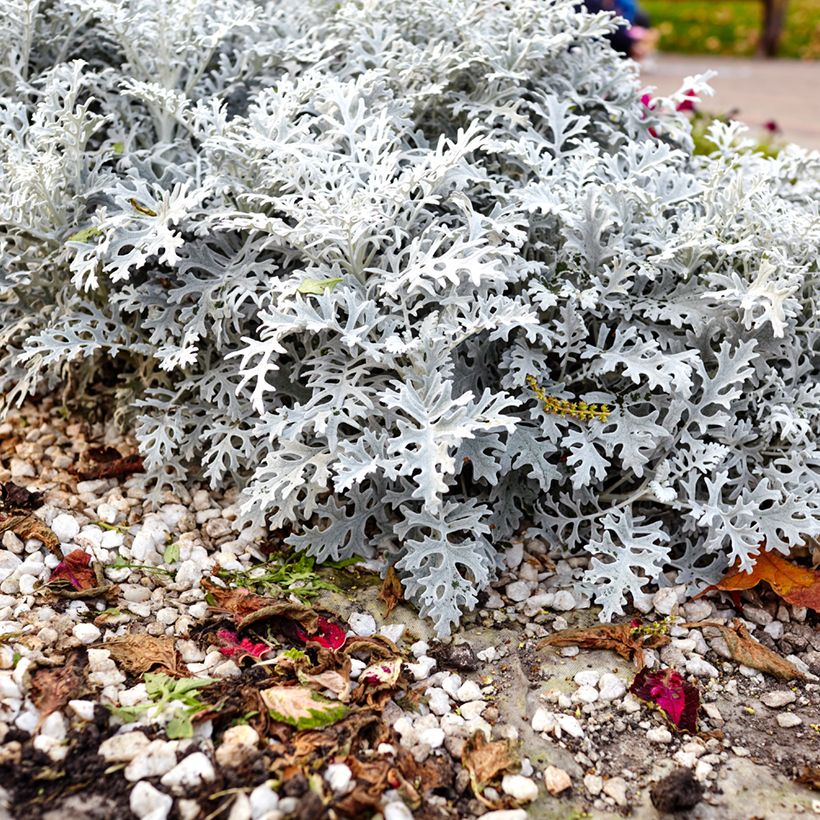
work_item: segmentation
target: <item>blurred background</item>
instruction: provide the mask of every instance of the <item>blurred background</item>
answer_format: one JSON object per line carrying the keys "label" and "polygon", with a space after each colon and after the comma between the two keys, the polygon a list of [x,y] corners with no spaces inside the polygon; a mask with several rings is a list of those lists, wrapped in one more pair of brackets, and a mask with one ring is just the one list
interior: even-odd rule
{"label": "blurred background", "polygon": [[663,94],[678,90],[684,76],[715,69],[719,75],[711,81],[716,95],[699,106],[695,114],[705,132],[709,116],[727,116],[746,122],[764,150],[776,151],[789,141],[820,150],[820,0],[586,0],[588,7],[615,11],[631,23],[615,45],[641,62],[644,83]]}

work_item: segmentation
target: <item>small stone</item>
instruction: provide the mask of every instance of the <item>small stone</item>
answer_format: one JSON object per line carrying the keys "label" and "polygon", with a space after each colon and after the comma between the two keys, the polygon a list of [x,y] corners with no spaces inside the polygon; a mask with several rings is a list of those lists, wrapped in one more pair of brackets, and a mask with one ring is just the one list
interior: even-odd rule
{"label": "small stone", "polygon": [[555,596],[552,606],[552,608],[558,611],[569,611],[575,609],[576,605],[576,601],[572,593],[566,590],[560,590]]}
{"label": "small stone", "polygon": [[714,607],[709,601],[701,599],[689,602],[683,606],[684,612],[688,621],[696,622],[705,620],[712,615]]}
{"label": "small stone", "polygon": [[674,769],[669,775],[652,785],[650,792],[651,802],[660,813],[678,813],[688,811],[696,806],[703,797],[703,788],[691,770],[687,768]]}
{"label": "small stone", "polygon": [[32,478],[36,477],[36,471],[34,466],[30,463],[20,458],[12,457],[10,460],[9,468],[13,479],[22,478]]}
{"label": "small stone", "polygon": [[438,687],[432,687],[427,689],[426,693],[428,700],[428,707],[433,714],[441,716],[449,713],[452,709],[449,695],[442,689]]}
{"label": "small stone", "polygon": [[609,672],[602,674],[598,685],[599,693],[601,700],[610,701],[623,697],[626,693],[627,689],[626,684],[621,678],[614,674]]}
{"label": "small stone", "polygon": [[793,728],[802,724],[802,719],[793,713],[787,713],[781,713],[776,716],[776,721],[781,728]]}
{"label": "small stone", "polygon": [[88,700],[81,700],[71,700],[68,702],[68,706],[79,719],[86,721],[92,721],[94,718],[95,702]]}
{"label": "small stone", "polygon": [[428,643],[420,640],[421,641],[417,641],[411,645],[410,649],[412,653],[417,659],[427,654],[430,648]]}
{"label": "small stone", "polygon": [[570,775],[563,769],[553,766],[548,766],[544,773],[545,785],[550,795],[555,796],[572,787]]}
{"label": "small stone", "polygon": [[436,660],[427,656],[423,656],[414,664],[407,664],[407,668],[413,676],[415,681],[422,681],[427,679],[437,664]]}
{"label": "small stone", "polygon": [[413,815],[409,808],[401,801],[393,801],[384,805],[382,812],[384,820],[413,820]]}
{"label": "small stone", "polygon": [[760,699],[768,708],[779,708],[795,701],[797,696],[791,691],[787,690],[777,690],[763,693]]}
{"label": "small stone", "polygon": [[439,728],[434,727],[423,730],[418,736],[419,742],[426,745],[431,749],[435,749],[439,748],[443,745],[445,738],[445,734],[443,730]]}
{"label": "small stone", "polygon": [[195,752],[186,757],[163,776],[160,781],[162,785],[168,787],[174,794],[183,794],[187,791],[197,788],[207,782],[212,782],[215,778],[215,772],[212,764],[206,755],[201,752]]}
{"label": "small stone", "polygon": [[391,624],[380,627],[379,634],[382,635],[395,644],[399,643],[406,629],[405,624]]}
{"label": "small stone", "polygon": [[713,771],[713,765],[705,760],[699,760],[695,768],[694,774],[696,779],[700,782],[707,780]]}
{"label": "small stone", "polygon": [[773,617],[769,612],[761,608],[747,605],[743,606],[743,617],[755,624],[762,626],[765,626],[773,622]]}
{"label": "small stone", "polygon": [[353,778],[351,769],[344,763],[330,764],[325,771],[324,778],[331,790],[336,794],[342,794],[347,791]]}
{"label": "small stone", "polygon": [[775,640],[780,640],[784,634],[784,624],[778,620],[777,621],[773,621],[764,627],[764,632]]}
{"label": "small stone", "polygon": [[668,587],[657,590],[652,599],[653,606],[656,612],[665,615],[670,615],[678,602],[678,589],[675,587]]}
{"label": "small stone", "polygon": [[[227,820],[252,820],[253,815],[249,799],[245,794],[240,792],[235,795],[233,803],[230,812],[227,817]],[[196,813],[193,818],[198,817],[200,813],[198,804],[194,801],[196,808]]]}
{"label": "small stone", "polygon": [[107,503],[102,503],[97,508],[97,515],[100,520],[108,524],[113,524],[116,522],[119,512],[115,507]]}
{"label": "small stone", "polygon": [[687,769],[692,769],[696,763],[697,758],[694,753],[681,750],[674,754],[673,759],[681,766]]}
{"label": "small stone", "polygon": [[461,685],[456,692],[455,697],[456,700],[463,703],[482,699],[482,693],[480,687],[473,681],[468,680]]}
{"label": "small stone", "polygon": [[664,744],[668,744],[672,742],[672,735],[670,731],[664,727],[656,727],[647,731],[646,735],[648,740],[654,743]]}
{"label": "small stone", "polygon": [[807,608],[805,607],[791,605],[791,619],[799,623],[805,622],[807,615]]}
{"label": "small stone", "polygon": [[376,631],[376,623],[374,617],[368,613],[352,613],[348,620],[348,623],[351,629],[357,636],[364,637],[368,637],[374,635]]}
{"label": "small stone", "polygon": [[522,602],[528,599],[531,591],[530,586],[527,582],[520,580],[511,583],[506,586],[505,591],[506,596],[512,601],[517,602]]}
{"label": "small stone", "polygon": [[143,732],[133,731],[115,735],[105,740],[100,746],[97,752],[108,764],[128,763],[148,748],[150,742]]}
{"label": "small stone", "polygon": [[70,514],[61,513],[54,518],[51,525],[52,530],[62,544],[74,542],[73,541],[80,532],[80,525]]}
{"label": "small stone", "polygon": [[479,662],[474,650],[469,643],[463,641],[458,643],[446,644],[435,647],[430,653],[438,662],[443,668],[454,669],[467,672],[475,671],[479,666]]}
{"label": "small stone", "polygon": [[589,774],[584,776],[583,781],[585,788],[589,794],[594,797],[600,794],[603,788],[603,779],[597,775]]}
{"label": "small stone", "polygon": [[508,774],[503,777],[502,782],[502,791],[516,800],[523,802],[531,802],[538,797],[538,788],[536,783],[530,778],[519,775],[514,775]]}
{"label": "small stone", "polygon": [[238,725],[227,729],[223,735],[222,742],[214,754],[218,765],[233,768],[238,768],[248,761],[254,754],[259,740],[259,734],[249,725]]}
{"label": "small stone", "polygon": [[698,677],[717,678],[719,674],[718,670],[711,664],[699,656],[696,656],[689,659],[685,662],[685,668],[688,673]]}
{"label": "small stone", "polygon": [[459,707],[459,711],[462,717],[466,720],[473,720],[479,718],[487,708],[487,703],[481,699],[464,703]]}
{"label": "small stone", "polygon": [[538,708],[532,717],[531,722],[531,727],[534,732],[539,733],[552,731],[557,724],[555,714],[543,708]]}
{"label": "small stone", "polygon": [[600,673],[594,670],[583,670],[574,675],[574,682],[580,686],[584,685],[591,686],[595,686],[598,684],[600,677]]}
{"label": "small stone", "polygon": [[80,623],[73,627],[72,632],[75,638],[85,645],[91,644],[97,641],[101,636],[101,630],[93,624],[89,623]]}
{"label": "small stone", "polygon": [[176,766],[176,743],[160,740],[155,740],[150,742],[148,746],[131,760],[123,773],[126,780],[134,782],[164,775]]}
{"label": "small stone", "polygon": [[157,789],[146,781],[141,781],[134,786],[130,794],[129,803],[132,812],[141,820],[164,820],[170,812],[173,805],[173,798]]}
{"label": "small stone", "polygon": [[574,694],[574,697],[578,700],[584,703],[589,704],[593,703],[599,699],[599,691],[593,686],[583,685],[578,688]]}
{"label": "small stone", "polygon": [[560,729],[573,737],[578,738],[583,737],[584,732],[578,720],[573,715],[559,714],[556,717],[556,721]]}
{"label": "small stone", "polygon": [[251,793],[249,798],[251,806],[252,816],[255,820],[260,820],[269,813],[276,811],[279,805],[279,796],[267,783],[263,783],[255,788]]}
{"label": "small stone", "polygon": [[603,782],[603,792],[614,800],[619,807],[627,807],[627,784],[623,777],[613,777]]}

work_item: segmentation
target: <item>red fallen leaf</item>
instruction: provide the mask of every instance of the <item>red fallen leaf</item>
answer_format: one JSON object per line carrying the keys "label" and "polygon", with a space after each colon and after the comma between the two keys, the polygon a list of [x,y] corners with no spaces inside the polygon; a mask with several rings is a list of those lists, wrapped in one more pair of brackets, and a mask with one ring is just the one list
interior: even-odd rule
{"label": "red fallen leaf", "polygon": [[680,730],[694,734],[697,730],[697,718],[699,707],[699,692],[697,688],[683,679],[677,671],[670,669],[651,671],[645,668],[638,672],[630,688],[630,692],[640,699],[658,706],[667,716],[672,724]]}
{"label": "red fallen leaf", "polygon": [[10,481],[0,484],[0,506],[7,509],[30,510],[40,507],[43,503],[43,492],[32,492]]}
{"label": "red fallen leaf", "polygon": [[226,629],[220,629],[217,633],[219,639],[223,641],[226,645],[219,648],[219,652],[228,656],[244,655],[246,654],[256,658],[260,657],[271,649],[266,643],[256,643],[247,638],[239,639],[236,633]]}
{"label": "red fallen leaf", "polygon": [[66,581],[77,590],[81,591],[93,588],[97,585],[97,580],[91,564],[91,555],[80,549],[76,549],[64,557],[53,570],[49,579],[49,584],[62,580]]}
{"label": "red fallen leaf", "polygon": [[304,643],[311,642],[315,642],[328,649],[337,650],[341,648],[345,643],[347,636],[345,630],[337,624],[322,616],[318,616],[317,633],[309,635],[301,628],[296,628],[296,637]]}

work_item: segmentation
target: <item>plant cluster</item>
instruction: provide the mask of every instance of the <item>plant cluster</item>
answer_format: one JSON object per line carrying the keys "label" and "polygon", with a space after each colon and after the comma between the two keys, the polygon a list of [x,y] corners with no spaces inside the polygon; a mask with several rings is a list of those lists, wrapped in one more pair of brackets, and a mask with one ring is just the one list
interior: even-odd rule
{"label": "plant cluster", "polygon": [[[494,575],[497,545],[527,527],[553,544],[593,555],[585,582],[609,619],[665,570],[682,582],[710,582],[731,562],[751,567],[762,542],[783,551],[820,532],[818,261],[820,231],[820,157],[787,147],[772,159],[748,151],[738,124],[714,124],[711,155],[695,157],[680,95],[642,105],[637,69],[606,46],[611,20],[577,10],[575,0],[346,0],[49,0],[1,0],[0,5],[0,391],[6,409],[35,391],[63,386],[75,395],[91,381],[113,385],[118,414],[135,428],[158,499],[189,477],[243,486],[246,518],[294,530],[287,542],[322,561],[381,550],[395,567],[408,594],[445,634]],[[605,418],[546,411],[526,379],[533,375],[544,395],[573,407],[608,406]],[[700,93],[704,83],[689,78],[682,87]]]}

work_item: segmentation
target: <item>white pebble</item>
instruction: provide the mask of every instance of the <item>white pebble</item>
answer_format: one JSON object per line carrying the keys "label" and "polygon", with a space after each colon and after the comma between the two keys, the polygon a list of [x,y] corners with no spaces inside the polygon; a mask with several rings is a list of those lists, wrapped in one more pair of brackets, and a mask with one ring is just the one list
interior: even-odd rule
{"label": "white pebble", "polygon": [[376,623],[374,617],[368,613],[352,613],[348,620],[348,623],[351,629],[357,636],[366,637],[372,636],[376,631]]}
{"label": "white pebble", "polygon": [[413,820],[413,815],[409,808],[401,801],[393,801],[384,805],[382,811],[384,820]]}
{"label": "white pebble", "polygon": [[186,757],[163,776],[160,782],[177,794],[183,794],[188,790],[196,788],[205,783],[215,780],[215,771],[210,761],[206,755],[200,752],[195,752]]}
{"label": "white pebble", "polygon": [[600,678],[600,672],[593,670],[582,670],[575,675],[574,678],[575,683],[579,685],[596,686]]}
{"label": "white pebble", "polygon": [[129,802],[131,810],[140,820],[164,820],[169,814],[173,804],[173,798],[157,789],[146,781],[141,781],[134,786],[131,792]]}
{"label": "white pebble", "polygon": [[455,699],[458,701],[463,703],[471,701],[480,700],[482,697],[482,693],[480,687],[473,681],[467,680],[457,690],[455,694]]}
{"label": "white pebble", "polygon": [[578,688],[574,694],[574,697],[578,700],[584,703],[589,704],[593,703],[599,699],[599,691],[593,686],[583,685]]}
{"label": "white pebble", "polygon": [[398,644],[407,628],[404,624],[391,624],[380,627],[379,634],[382,635],[392,641],[393,643]]}
{"label": "white pebble", "polygon": [[557,723],[555,714],[543,708],[538,708],[531,719],[531,727],[535,733],[551,732]]}
{"label": "white pebble", "polygon": [[599,681],[598,686],[600,698],[605,701],[612,701],[624,696],[627,690],[626,683],[619,677],[613,673],[606,672],[602,675]]}
{"label": "white pebble", "polygon": [[73,636],[83,644],[86,645],[96,642],[101,636],[101,630],[93,624],[89,623],[81,623],[74,626],[72,630]]}
{"label": "white pebble", "polygon": [[796,701],[796,695],[792,692],[788,690],[774,690],[776,691],[767,692],[761,695],[760,699],[768,708],[778,708]]}
{"label": "white pebble", "polygon": [[507,585],[505,589],[506,596],[513,602],[521,602],[527,600],[530,595],[530,584],[522,580],[517,580]]}
{"label": "white pebble", "polygon": [[656,612],[665,615],[670,615],[678,602],[678,587],[667,587],[659,590],[655,593],[652,599],[653,606]]}
{"label": "white pebble", "polygon": [[556,721],[560,729],[573,737],[578,738],[583,737],[584,732],[578,720],[573,715],[559,714],[556,717]]}
{"label": "white pebble", "polygon": [[802,724],[802,719],[798,716],[792,713],[779,713],[776,718],[778,725],[783,728],[792,728]]}
{"label": "white pebble", "polygon": [[62,544],[74,542],[73,541],[80,532],[80,526],[73,516],[65,513],[61,513],[54,518],[51,525],[52,530]]}
{"label": "white pebble", "polygon": [[324,778],[330,788],[334,793],[339,794],[344,793],[348,788],[352,780],[352,771],[346,764],[342,763],[329,765],[325,771]]}
{"label": "white pebble", "polygon": [[446,735],[442,729],[433,727],[424,730],[418,735],[419,742],[428,746],[433,750],[442,746]]}
{"label": "white pebble", "polygon": [[538,797],[538,786],[532,779],[521,775],[515,775],[509,774],[503,776],[502,783],[502,791],[517,800],[524,802],[531,802]]}
{"label": "white pebble", "polygon": [[451,711],[451,707],[450,698],[444,690],[438,687],[432,687],[427,689],[426,693],[428,700],[428,706],[431,712],[436,715],[445,715]]}
{"label": "white pebble", "polygon": [[132,758],[123,773],[126,780],[134,782],[153,777],[163,776],[176,765],[176,743],[159,740],[153,740],[145,748]]}
{"label": "white pebble", "polygon": [[672,735],[670,731],[664,727],[656,727],[647,731],[646,735],[648,740],[655,743],[664,744],[669,744],[672,740]]}
{"label": "white pebble", "polygon": [[555,596],[552,606],[553,609],[560,611],[568,611],[573,610],[576,606],[576,601],[572,593],[566,590],[560,590]]}

